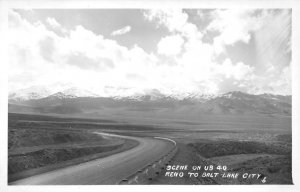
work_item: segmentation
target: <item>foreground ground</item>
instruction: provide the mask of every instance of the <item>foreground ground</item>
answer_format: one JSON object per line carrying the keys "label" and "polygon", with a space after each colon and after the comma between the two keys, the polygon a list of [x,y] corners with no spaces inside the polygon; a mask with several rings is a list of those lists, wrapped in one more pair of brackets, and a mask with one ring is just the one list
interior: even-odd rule
{"label": "foreground ground", "polygon": [[[231,133],[226,133],[226,140],[219,135],[209,139],[205,138],[192,140],[177,139],[177,143],[179,143],[179,151],[171,163],[177,165],[188,165],[203,166],[201,171],[190,171],[193,172],[198,172],[199,176],[196,178],[192,178],[186,175],[183,178],[165,177],[167,171],[165,171],[153,181],[153,184],[266,184],[292,184],[291,151],[290,141],[285,140],[290,135],[284,135],[282,139],[282,135],[277,135],[271,140],[263,140],[252,138],[252,141],[246,140],[228,139],[228,135],[235,135]],[[240,175],[236,178],[216,177],[203,176],[203,172],[210,173],[237,173]],[[260,174],[259,178],[245,178],[241,177],[246,173],[251,174]],[[210,171],[203,170],[204,165],[209,166],[214,164],[214,170]],[[227,167],[226,171],[215,169],[219,166],[226,166]],[[265,182],[261,181],[265,178]]]}
{"label": "foreground ground", "polygon": [[168,151],[174,146],[166,141],[147,138],[136,138],[123,136],[123,138],[139,141],[139,145],[131,149],[105,157],[82,163],[55,170],[15,181],[9,184],[16,185],[35,185],[33,184],[44,185],[48,184],[55,185],[84,185],[91,184],[89,185],[102,184],[118,184],[125,178],[129,177],[137,172],[146,165],[150,164],[165,154],[165,150]]}
{"label": "foreground ground", "polygon": [[[248,125],[243,121],[243,126],[249,129],[229,129],[230,123],[236,128],[239,122],[231,122],[224,125],[220,121],[211,122],[212,129],[207,129],[210,125],[193,124],[192,128],[181,122],[173,126],[156,126],[122,123],[116,121],[77,119],[15,114],[9,114],[9,151],[8,158],[9,162],[8,173],[11,181],[49,171],[72,166],[95,159],[102,158],[128,150],[136,148],[137,143],[130,139],[110,137],[96,134],[94,132],[102,132],[139,137],[164,137],[172,139],[177,142],[178,151],[169,165],[175,165],[202,166],[202,170],[197,171],[200,175],[196,177],[191,177],[187,174],[189,170],[184,170],[184,177],[174,177],[166,176],[168,164],[160,170],[153,179],[138,184],[264,184],[292,184],[291,165],[291,132],[289,123],[284,128],[272,130],[272,124],[266,125],[262,119],[260,120],[262,127],[268,128],[252,129],[250,119]],[[205,165],[226,166],[226,170],[205,171],[211,173],[216,172],[221,173],[240,173],[259,174],[260,179],[245,179],[240,176],[234,179],[218,177],[201,176]],[[140,156],[141,159],[147,159],[147,156]],[[265,178],[265,183],[261,181]]]}

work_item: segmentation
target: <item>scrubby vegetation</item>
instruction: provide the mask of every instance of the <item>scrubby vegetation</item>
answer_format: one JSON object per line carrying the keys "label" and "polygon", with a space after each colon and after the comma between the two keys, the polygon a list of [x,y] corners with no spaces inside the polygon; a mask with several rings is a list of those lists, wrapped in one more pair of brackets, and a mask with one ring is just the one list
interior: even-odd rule
{"label": "scrubby vegetation", "polygon": [[[82,124],[76,124],[77,119],[73,119],[76,122],[63,123],[58,123],[63,119],[58,119],[58,121],[48,121],[49,119],[54,120],[56,119],[53,117],[41,117],[42,119],[47,121],[39,121],[40,116],[20,115],[9,115],[8,140],[8,177],[10,181],[41,173],[66,166],[77,164],[97,158],[103,157],[129,149],[139,144],[135,141],[113,137],[109,137],[94,133],[95,129],[89,129],[89,126],[82,126]],[[68,119],[66,120],[71,121],[72,119]]]}
{"label": "scrubby vegetation", "polygon": [[9,167],[8,171],[10,175],[11,174],[22,171],[30,169],[58,163],[72,159],[98,153],[101,153],[113,150],[118,148],[122,145],[114,145],[110,146],[100,146],[80,148],[63,149],[45,149],[32,152],[29,153],[13,155],[9,156]]}
{"label": "scrubby vegetation", "polygon": [[208,158],[212,157],[229,155],[242,154],[256,154],[260,153],[265,154],[289,154],[291,151],[291,149],[285,146],[273,144],[274,143],[269,143],[269,144],[251,141],[234,141],[228,140],[230,141],[217,140],[219,141],[203,142],[194,143],[188,144],[191,146],[195,148],[198,152],[200,154],[204,157]]}
{"label": "scrubby vegetation", "polygon": [[[254,173],[260,173],[262,178],[266,176],[268,184],[292,184],[292,172],[291,135],[285,134],[277,134],[272,140],[260,141],[253,139],[255,141],[228,139],[223,139],[205,140],[189,143],[188,145],[207,162],[219,165],[227,165],[228,168],[227,172],[232,172],[243,173],[247,172]],[[224,179],[214,180],[219,184],[264,184],[259,180],[247,180],[240,178],[236,180],[230,179]]]}
{"label": "scrubby vegetation", "polygon": [[66,143],[70,143],[70,142],[74,143],[87,141],[91,142],[92,141],[96,141],[104,144],[110,141],[106,139],[105,139],[100,135],[90,133],[81,131],[58,131],[45,130],[25,129],[9,129],[8,136],[9,140],[8,147],[10,149],[14,149],[20,147],[27,147],[43,145],[49,145]]}

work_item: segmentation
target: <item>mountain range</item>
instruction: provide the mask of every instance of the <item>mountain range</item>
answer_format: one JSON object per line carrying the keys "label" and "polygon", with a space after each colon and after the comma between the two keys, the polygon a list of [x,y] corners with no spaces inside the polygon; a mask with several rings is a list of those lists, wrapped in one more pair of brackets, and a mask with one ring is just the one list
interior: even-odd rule
{"label": "mountain range", "polygon": [[39,88],[21,90],[10,93],[8,98],[9,108],[9,112],[26,113],[53,114],[101,114],[114,113],[120,114],[124,113],[128,114],[130,113],[134,114],[138,113],[175,114],[187,115],[191,114],[195,115],[208,114],[244,115],[250,114],[253,115],[276,115],[291,116],[291,110],[292,100],[291,96],[276,95],[270,94],[263,94],[255,95],[237,91],[230,92],[218,95],[195,93],[175,94],[165,95],[156,90],[151,91],[146,94],[136,94],[129,96],[114,96],[106,97],[98,95],[90,91],[73,88],[69,88],[55,93],[51,93],[45,89]]}

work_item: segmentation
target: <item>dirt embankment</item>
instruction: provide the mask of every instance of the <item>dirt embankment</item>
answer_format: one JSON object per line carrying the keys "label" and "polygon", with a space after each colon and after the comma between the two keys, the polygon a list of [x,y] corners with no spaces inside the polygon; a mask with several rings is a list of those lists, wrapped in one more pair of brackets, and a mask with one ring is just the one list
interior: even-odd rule
{"label": "dirt embankment", "polygon": [[[227,167],[226,173],[259,173],[261,178],[267,177],[265,184],[292,184],[291,149],[291,135],[277,135],[273,141],[259,141],[255,140],[251,141],[247,141],[232,139],[197,139],[187,142],[186,139],[178,139],[177,142],[179,150],[175,157],[170,164],[173,165],[199,165],[203,166],[210,165],[226,165]],[[264,184],[259,180],[238,178],[238,179],[224,178],[216,177],[218,178],[203,177],[191,178],[186,174],[181,178],[177,177],[170,178],[164,176],[166,170],[151,183],[156,184]]]}
{"label": "dirt embankment", "polygon": [[59,131],[43,130],[21,129],[9,129],[9,147],[8,166],[9,182],[15,180],[53,170],[55,169],[80,163],[94,159],[103,157],[129,149],[137,145],[137,142],[125,139],[106,137],[105,138],[100,135],[91,133],[86,131]]}
{"label": "dirt embankment", "polygon": [[[228,169],[227,172],[247,173],[260,173],[262,178],[267,177],[267,184],[292,184],[291,150],[291,145],[290,140],[286,140],[287,136],[277,137],[284,140],[268,141],[269,142],[258,141],[248,141],[226,140],[219,140],[207,141],[191,143],[189,144],[196,152],[201,157],[206,161],[216,165],[227,165]],[[217,184],[264,184],[257,180],[246,180],[241,178],[235,179],[216,179]]]}

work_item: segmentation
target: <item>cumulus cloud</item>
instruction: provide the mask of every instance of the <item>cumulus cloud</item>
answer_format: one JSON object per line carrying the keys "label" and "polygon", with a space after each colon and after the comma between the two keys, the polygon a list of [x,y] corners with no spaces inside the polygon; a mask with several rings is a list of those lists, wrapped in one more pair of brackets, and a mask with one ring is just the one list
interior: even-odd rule
{"label": "cumulus cloud", "polygon": [[[275,48],[282,50],[290,46],[279,47],[288,40],[289,33],[284,31],[278,34],[281,28],[269,21],[275,17],[288,28],[290,27],[288,16],[289,12],[281,13],[257,12],[250,10],[218,10],[210,12],[212,19],[205,33],[199,30],[196,25],[189,21],[189,15],[180,9],[176,10],[144,10],[143,12],[146,22],[152,22],[158,27],[165,27],[170,34],[161,38],[157,45],[157,50],[149,53],[137,45],[129,48],[79,25],[70,30],[63,27],[54,19],[48,18],[45,23],[40,22],[32,23],[23,18],[19,13],[12,11],[9,15],[9,32],[10,38],[9,53],[10,57],[9,84],[11,90],[37,85],[70,84],[86,89],[88,87],[98,94],[105,96],[126,96],[138,93],[144,93],[150,90],[157,90],[162,93],[167,94],[206,93],[219,93],[237,90],[254,93],[258,93],[266,91],[280,93],[290,93],[290,69],[289,64],[279,67],[273,60],[267,58],[265,69],[254,65],[249,65],[242,61],[235,61],[223,53],[223,60],[218,57],[224,52],[227,45],[233,46],[238,42],[249,43],[254,34],[256,39],[265,39],[264,43],[277,42],[276,44],[268,44],[275,47],[274,50],[269,50],[266,56],[270,58],[276,54]],[[217,32],[213,43],[203,41],[203,34],[213,32]],[[131,26],[126,26],[121,29],[112,32],[111,35],[120,35],[130,32]],[[64,36],[60,36],[48,27],[48,25],[67,31]],[[263,38],[269,30],[273,30],[275,34],[271,34],[269,39]],[[256,50],[266,50],[258,41]]]}
{"label": "cumulus cloud", "polygon": [[202,38],[202,34],[197,28],[195,24],[188,22],[188,14],[183,11],[184,10],[178,9],[170,9],[162,10],[156,9],[153,9],[149,10],[145,10],[143,13],[145,18],[150,21],[152,22],[156,22],[157,23],[157,27],[163,26],[167,28],[170,32],[177,32],[187,38]]}
{"label": "cumulus cloud", "polygon": [[163,37],[160,41],[157,46],[157,52],[160,54],[168,56],[176,55],[180,53],[182,48],[182,46],[184,42],[183,38],[179,35],[175,35],[171,36]]}
{"label": "cumulus cloud", "polygon": [[123,35],[131,31],[131,26],[126,26],[122,28],[114,31],[111,33],[112,36]]}
{"label": "cumulus cloud", "polygon": [[46,37],[45,38],[45,39],[40,40],[39,43],[39,48],[41,56],[46,60],[51,62],[52,60],[53,62],[53,52],[55,51],[54,42],[53,38],[52,38],[48,36]]}
{"label": "cumulus cloud", "polygon": [[[11,57],[10,64],[11,70],[9,70],[9,81],[11,90],[27,87],[34,85],[71,84],[80,87],[90,87],[105,95],[105,87],[113,87],[117,88],[128,87],[142,87],[139,81],[128,80],[127,74],[131,73],[135,73],[150,80],[155,72],[156,57],[145,52],[142,48],[135,46],[131,49],[120,45],[114,40],[106,39],[101,35],[97,35],[91,31],[79,25],[74,29],[68,31],[68,35],[63,37],[46,28],[45,24],[41,23],[30,23],[24,19],[17,12],[11,11],[9,22],[10,24],[9,53]],[[154,87],[159,83],[151,82],[148,85]]]}
{"label": "cumulus cloud", "polygon": [[156,21],[158,25],[162,25],[167,27],[169,31],[180,31],[185,24],[186,24],[188,17],[189,16],[185,13],[183,13],[181,9],[174,9],[162,10],[156,9],[152,9],[150,10],[145,10],[144,15],[144,17],[150,21]]}
{"label": "cumulus cloud", "polygon": [[92,58],[87,57],[85,54],[81,53],[75,53],[69,56],[68,55],[67,63],[71,65],[77,66],[82,69],[85,69],[104,70],[108,68],[113,68],[114,66],[113,61],[107,58],[101,58],[99,57],[94,59]]}
{"label": "cumulus cloud", "polygon": [[61,27],[61,26],[54,18],[48,17],[46,21],[50,26],[54,28]]}
{"label": "cumulus cloud", "polygon": [[246,80],[250,78],[252,73],[254,70],[254,68],[244,64],[245,63],[240,62],[234,65],[235,64],[232,64],[231,60],[227,59],[220,65],[218,65],[217,64],[216,69],[220,75],[221,74],[225,76],[225,78],[232,78],[235,80]]}
{"label": "cumulus cloud", "polygon": [[252,9],[229,9],[227,10],[215,10],[215,11],[211,13],[214,19],[208,26],[207,29],[209,31],[216,31],[220,32],[220,35],[218,36],[224,44],[229,45],[233,44],[239,41],[243,42],[248,43],[251,37],[250,32],[257,29],[260,23],[253,15],[256,10]]}

